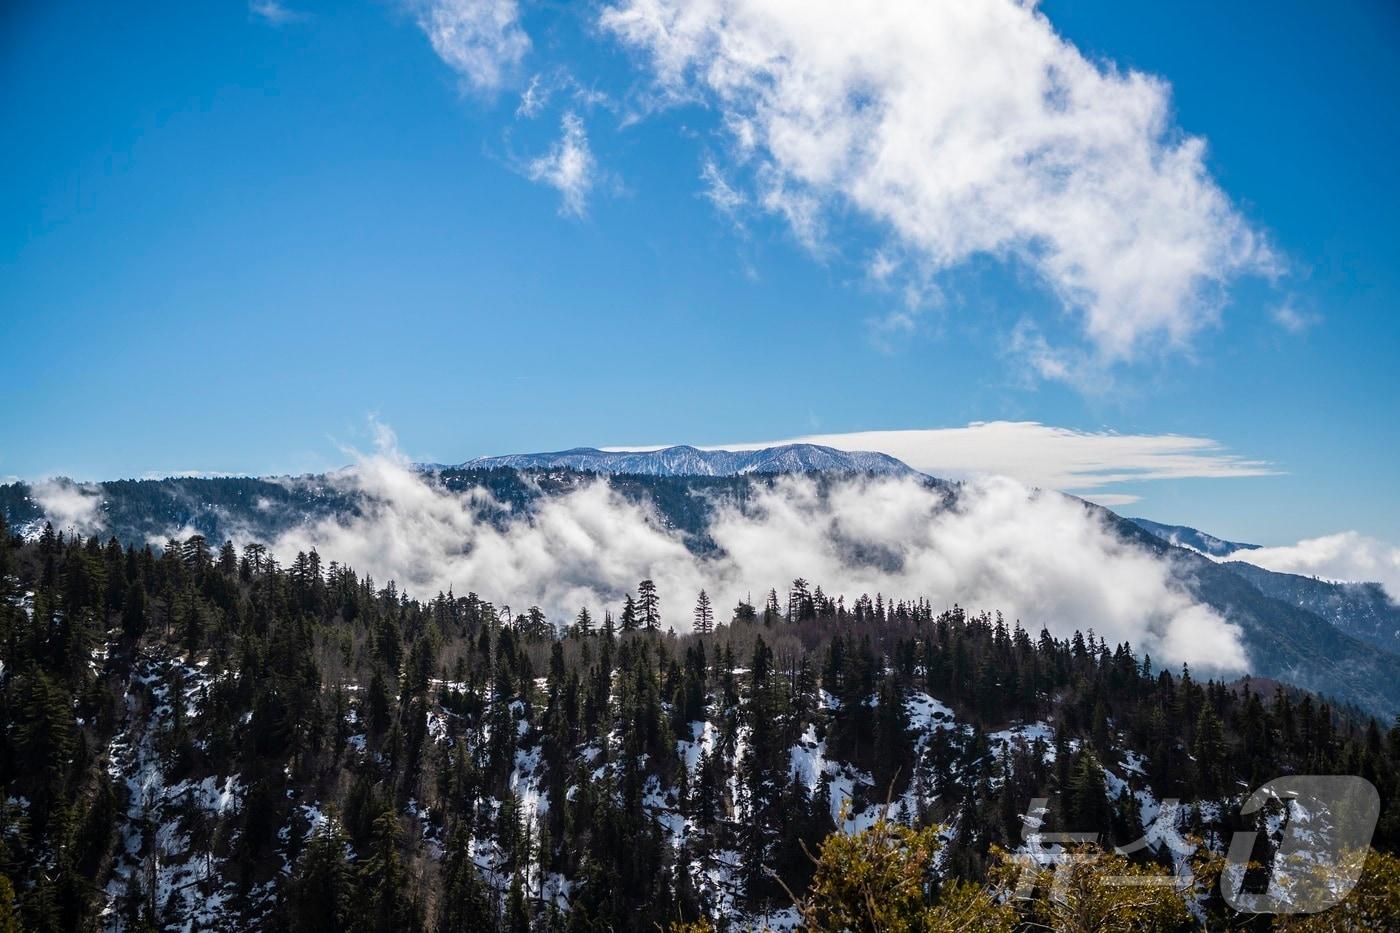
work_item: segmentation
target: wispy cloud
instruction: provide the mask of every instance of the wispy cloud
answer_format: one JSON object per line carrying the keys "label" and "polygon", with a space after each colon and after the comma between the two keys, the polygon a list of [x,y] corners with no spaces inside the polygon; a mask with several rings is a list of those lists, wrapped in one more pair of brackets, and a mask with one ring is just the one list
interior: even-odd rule
{"label": "wispy cloud", "polygon": [[530,161],[526,167],[526,175],[532,180],[555,188],[561,195],[560,213],[568,216],[581,217],[586,213],[587,199],[597,182],[597,165],[590,148],[582,120],[575,113],[569,112],[562,117],[560,138],[546,153]]}
{"label": "wispy cloud", "polygon": [[1297,309],[1292,302],[1288,301],[1272,309],[1270,315],[1274,323],[1289,334],[1299,334],[1309,329],[1320,321],[1319,316]]}
{"label": "wispy cloud", "polygon": [[704,186],[703,193],[706,199],[722,214],[736,223],[740,222],[739,213],[748,203],[747,197],[728,182],[720,169],[713,159],[707,159],[703,162],[700,177]]}
{"label": "wispy cloud", "polygon": [[1017,260],[1078,316],[1080,353],[1069,355],[1048,344],[1038,348],[1041,375],[1066,379],[1076,367],[1112,365],[1164,347],[1186,348],[1195,334],[1216,321],[1228,284],[1243,273],[1272,273],[1277,263],[1260,234],[1244,219],[1206,169],[1204,141],[1173,126],[1169,85],[1159,78],[1091,60],[1061,36],[1035,4],[1009,0],[890,0],[859,4],[830,0],[796,4],[767,0],[618,0],[602,12],[601,25],[647,58],[658,95],[672,101],[698,99],[718,109],[731,142],[734,167],[746,171],[754,202],[789,221],[800,240],[820,249],[828,220],[851,208],[880,224],[893,242],[935,270],[950,270],[979,255]]}
{"label": "wispy cloud", "polygon": [[1034,486],[1078,493],[1106,505],[1137,501],[1127,494],[1102,492],[1105,487],[1126,483],[1192,478],[1240,478],[1278,474],[1275,465],[1229,453],[1217,440],[1172,434],[1127,434],[1081,431],[1037,422],[974,422],[967,427],[815,434],[770,441],[714,445],[721,449],[748,450],[789,443],[811,443],[843,449],[879,451],[898,458],[922,472],[953,479],[998,475],[1011,477]]}
{"label": "wispy cloud", "polygon": [[306,13],[290,8],[278,0],[250,0],[249,7],[250,13],[268,23],[277,26],[300,21],[308,18]]}
{"label": "wispy cloud", "polygon": [[517,0],[419,0],[410,4],[417,14],[417,20],[438,56],[461,77],[467,87],[482,94],[496,91],[519,66],[530,48],[530,41],[520,24],[520,12]]}
{"label": "wispy cloud", "polygon": [[594,87],[581,83],[570,70],[564,67],[555,67],[533,75],[520,96],[515,113],[518,118],[531,119],[543,114],[554,99],[565,99],[577,110],[587,113],[599,108],[614,110],[617,106],[608,94]]}
{"label": "wispy cloud", "polygon": [[905,307],[891,310],[867,320],[867,334],[872,345],[881,352],[893,354],[906,345],[907,339],[918,330],[917,310]]}
{"label": "wispy cloud", "polygon": [[553,91],[552,86],[544,80],[542,75],[536,74],[531,79],[526,88],[522,93],[516,111],[516,116],[528,119],[536,117],[542,111]]}

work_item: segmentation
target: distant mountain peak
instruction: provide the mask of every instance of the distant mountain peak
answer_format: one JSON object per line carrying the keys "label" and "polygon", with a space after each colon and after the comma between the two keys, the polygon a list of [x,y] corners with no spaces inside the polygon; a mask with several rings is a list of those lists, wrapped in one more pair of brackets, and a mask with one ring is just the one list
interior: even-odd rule
{"label": "distant mountain peak", "polygon": [[1176,546],[1188,548],[1210,557],[1223,558],[1238,551],[1259,549],[1259,545],[1224,540],[1213,535],[1188,526],[1165,524],[1142,518],[1130,518],[1128,520],[1158,538]]}
{"label": "distant mountain peak", "polygon": [[475,458],[459,465],[470,470],[503,467],[518,469],[570,469],[610,474],[634,474],[664,476],[724,476],[813,472],[830,472],[901,476],[922,475],[901,461],[883,453],[867,451],[845,451],[814,444],[797,443],[752,450],[737,451],[718,449],[703,450],[689,445],[679,445],[653,450],[603,450],[585,446],[560,451]]}

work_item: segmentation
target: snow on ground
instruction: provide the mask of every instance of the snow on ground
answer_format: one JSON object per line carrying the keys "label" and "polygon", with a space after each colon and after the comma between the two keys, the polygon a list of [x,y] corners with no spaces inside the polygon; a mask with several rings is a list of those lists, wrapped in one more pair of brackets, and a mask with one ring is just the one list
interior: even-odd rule
{"label": "snow on ground", "polygon": [[659,823],[674,849],[679,849],[690,832],[690,827],[686,819],[674,804],[674,792],[663,789],[658,778],[653,775],[648,777],[644,786],[643,805]]}
{"label": "snow on ground", "polygon": [[443,712],[436,709],[430,708],[426,713],[426,725],[427,733],[436,745],[449,741],[448,728],[446,717]]}
{"label": "snow on ground", "polygon": [[[825,741],[817,742],[815,734],[815,726],[809,725],[801,740],[790,749],[789,774],[799,777],[806,785],[809,794],[815,795],[820,782],[828,782],[831,801],[831,816],[834,823],[840,826],[843,808],[849,809],[853,805],[855,788],[859,785],[873,786],[873,778],[866,772],[860,771],[847,764],[828,759]],[[860,818],[848,813],[858,823]],[[852,825],[849,821],[847,831],[857,831],[848,827]]]}
{"label": "snow on ground", "polygon": [[934,730],[956,728],[956,718],[951,709],[925,692],[913,692],[906,701],[906,708],[909,716],[911,727],[923,736]]}
{"label": "snow on ground", "polygon": [[[892,818],[900,813],[914,814],[933,797],[920,798],[921,792],[932,789],[910,780],[904,793],[888,805],[882,799],[856,810],[855,797],[857,788],[874,789],[874,778],[867,772],[829,758],[826,743],[818,740],[814,723],[809,725],[789,754],[789,773],[803,781],[810,793],[814,794],[823,780],[829,784],[832,821],[849,833],[864,831],[887,814]],[[906,699],[905,705],[914,739],[916,761],[922,758],[937,734],[960,729],[951,709],[925,692],[915,691]],[[831,709],[840,705],[834,697],[822,690],[821,701],[824,708]],[[847,819],[841,820],[843,809]]]}
{"label": "snow on ground", "polygon": [[[174,699],[187,717],[197,717],[199,704],[209,680],[202,667],[169,657],[140,660],[127,696],[125,723],[108,748],[108,771],[116,784],[127,789],[127,807],[118,826],[122,842],[106,890],[106,903],[101,915],[104,930],[122,930],[116,902],[126,893],[131,879],[154,878],[154,904],[174,916],[174,929],[230,928],[231,920],[227,912],[233,884],[222,880],[222,860],[208,854],[206,836],[218,821],[236,812],[244,789],[238,774],[168,782],[157,746],[157,737],[171,726]],[[184,680],[180,696],[172,699],[169,687],[178,680]],[[148,693],[155,706],[148,710],[142,695]]]}
{"label": "snow on ground", "polygon": [[548,796],[541,789],[541,779],[543,775],[541,764],[542,748],[537,745],[527,749],[516,751],[514,765],[509,780],[509,787],[519,800],[523,817],[527,822],[532,821],[540,814],[547,812],[549,808]]}
{"label": "snow on ground", "polygon": [[[701,754],[713,754],[718,732],[712,722],[707,720],[703,722],[694,721],[690,723],[692,738],[688,740],[677,740],[677,756],[689,775],[694,777]],[[596,754],[596,750],[589,749]]]}
{"label": "snow on ground", "polygon": [[1038,739],[1046,743],[1047,749],[1045,760],[1048,764],[1055,761],[1054,728],[1044,722],[1038,721],[1029,724],[1015,723],[1007,729],[986,734],[987,739],[995,754],[999,754],[1002,746],[1010,744],[1023,743],[1029,748]]}

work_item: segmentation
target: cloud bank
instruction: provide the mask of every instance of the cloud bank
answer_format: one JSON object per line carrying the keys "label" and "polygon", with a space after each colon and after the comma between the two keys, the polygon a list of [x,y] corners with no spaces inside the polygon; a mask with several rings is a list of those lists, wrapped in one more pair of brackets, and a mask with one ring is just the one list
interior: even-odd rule
{"label": "cloud bank", "polygon": [[[1137,501],[1137,496],[1103,492],[1104,487],[1125,483],[1188,478],[1233,478],[1272,475],[1278,472],[1271,464],[1230,454],[1213,439],[1169,434],[1156,435],[1082,431],[1032,422],[974,422],[967,427],[818,434],[768,441],[718,445],[709,449],[750,450],[791,443],[811,443],[847,450],[871,450],[889,454],[930,475],[953,479],[964,479],[992,475],[1010,476],[1032,486],[1078,493],[1106,506]],[[636,447],[608,449],[655,449]]]}
{"label": "cloud bank", "polygon": [[[1182,346],[1217,317],[1225,286],[1240,274],[1273,271],[1274,261],[1265,242],[1242,217],[1206,169],[1204,140],[1184,134],[1173,125],[1169,86],[1153,76],[1091,61],[1058,34],[1033,2],[1006,0],[892,0],[855,4],[833,0],[619,0],[601,14],[602,26],[643,57],[662,99],[698,101],[717,110],[727,130],[731,166],[746,179],[747,199],[788,222],[799,239],[817,246],[829,217],[851,208],[885,229],[892,247],[882,253],[907,265],[911,280],[956,267],[979,255],[1016,259],[1075,314],[1094,364],[1129,360],[1152,346]],[[1037,356],[1047,377],[1063,377],[1085,354],[1046,346]]]}
{"label": "cloud bank", "polygon": [[1400,548],[1354,531],[1345,531],[1320,537],[1302,540],[1293,545],[1236,551],[1221,559],[1248,562],[1268,570],[1345,582],[1379,582],[1392,601],[1400,602]]}
{"label": "cloud bank", "polygon": [[30,494],[51,524],[59,531],[73,530],[86,537],[103,530],[104,518],[101,512],[101,487],[95,484],[81,484],[63,477],[44,479],[31,485]]}
{"label": "cloud bank", "polygon": [[749,593],[782,592],[799,575],[850,602],[863,593],[910,599],[925,595],[939,608],[957,603],[969,609],[1001,610],[1035,631],[1043,624],[1060,636],[1091,628],[1113,642],[1128,640],[1161,661],[1239,670],[1247,664],[1238,629],[1192,599],[1166,562],[1119,538],[1092,509],[1055,493],[1035,493],[1009,478],[971,483],[951,508],[937,491],[911,479],[851,481],[822,492],[810,478],[787,476],[738,505],[720,506],[709,531],[722,553],[701,559],[648,507],[626,501],[600,480],[540,501],[530,514],[515,516],[503,529],[477,516],[486,493],[455,494],[427,482],[402,457],[388,448],[364,457],[330,480],[360,495],[365,503],[360,516],[329,519],[290,531],[271,545],[283,561],[312,547],[382,581],[392,578],[414,595],[471,590],[517,611],[538,604],[555,621],[569,620],[581,605],[616,611],[624,594],[646,577],[657,580],[663,602],[663,625],[687,631],[696,592],[704,587],[725,611]]}

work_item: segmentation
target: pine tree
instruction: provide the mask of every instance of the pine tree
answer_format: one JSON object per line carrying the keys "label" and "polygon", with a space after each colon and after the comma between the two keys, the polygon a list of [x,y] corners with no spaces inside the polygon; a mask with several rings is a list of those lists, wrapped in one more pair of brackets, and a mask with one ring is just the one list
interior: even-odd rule
{"label": "pine tree", "polygon": [[367,709],[367,723],[371,733],[376,736],[383,734],[388,727],[390,720],[390,699],[386,682],[381,672],[377,668],[371,679],[366,701]]}
{"label": "pine tree", "polygon": [[414,912],[409,898],[407,877],[399,854],[400,830],[398,819],[392,808],[386,804],[373,824],[368,851],[357,872],[361,899],[361,908],[357,918],[359,929],[381,933],[396,933],[414,930]]}
{"label": "pine tree", "polygon": [[1224,788],[1224,773],[1227,755],[1227,751],[1220,719],[1209,702],[1202,705],[1196,725],[1196,736],[1192,748],[1195,759],[1198,792],[1206,798],[1218,796]]}
{"label": "pine tree", "polygon": [[752,604],[751,600],[746,598],[737,604],[734,611],[733,617],[736,622],[744,624],[750,624],[755,622],[757,618],[756,610]]}
{"label": "pine tree", "polygon": [[518,870],[512,877],[507,898],[505,918],[503,928],[506,933],[530,933],[531,928],[530,919],[530,913],[525,898],[524,887],[520,872]]}
{"label": "pine tree", "polygon": [[487,930],[493,928],[496,918],[491,910],[486,890],[477,868],[470,855],[470,835],[465,826],[460,824],[453,830],[443,861],[443,894],[438,906],[437,927],[439,933],[455,933],[462,930]]}
{"label": "pine tree", "polygon": [[775,589],[770,589],[765,605],[763,616],[763,624],[770,627],[776,622],[781,619],[781,612],[778,597]]}
{"label": "pine tree", "polygon": [[61,798],[74,745],[74,727],[70,700],[65,691],[39,669],[33,668],[26,678],[27,693],[16,737],[20,761],[27,772],[40,777],[38,787],[46,794]]}
{"label": "pine tree", "polygon": [[875,713],[873,744],[874,777],[880,794],[888,793],[896,779],[908,780],[910,776],[909,762],[911,747],[909,739],[909,720],[903,697],[893,677],[887,677],[881,681]]}
{"label": "pine tree", "polygon": [[349,929],[351,906],[354,890],[350,867],[346,857],[346,839],[332,816],[312,837],[301,857],[291,884],[291,893],[288,900],[291,912],[290,925],[294,933],[339,933]]}
{"label": "pine tree", "polygon": [[659,598],[654,580],[647,579],[640,582],[638,589],[638,608],[644,628],[651,631],[658,630],[660,622]]}
{"label": "pine tree", "polygon": [[1109,832],[1112,825],[1112,811],[1107,802],[1103,769],[1092,752],[1085,750],[1079,753],[1072,768],[1064,797],[1066,830],[1072,832]]}
{"label": "pine tree", "polygon": [[694,613],[694,622],[693,629],[696,634],[707,635],[713,630],[714,616],[711,601],[704,589],[700,589]]}

